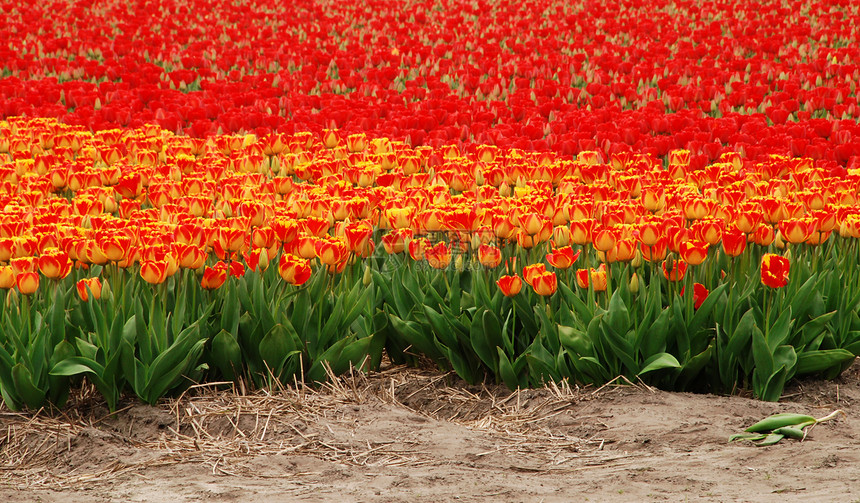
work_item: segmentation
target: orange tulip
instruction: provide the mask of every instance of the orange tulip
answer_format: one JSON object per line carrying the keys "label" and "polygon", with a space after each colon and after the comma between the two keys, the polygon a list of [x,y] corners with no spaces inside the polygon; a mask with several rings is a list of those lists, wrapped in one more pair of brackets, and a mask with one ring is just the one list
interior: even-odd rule
{"label": "orange tulip", "polygon": [[571,221],[570,225],[571,231],[571,239],[573,243],[580,245],[584,245],[592,242],[592,236],[596,221],[592,219]]}
{"label": "orange tulip", "polygon": [[300,257],[307,259],[316,258],[315,242],[319,239],[314,236],[304,234],[298,236],[292,243],[292,249],[294,253]]}
{"label": "orange tulip", "polygon": [[228,252],[235,252],[241,250],[244,245],[245,245],[246,231],[229,227],[220,227],[217,232],[217,236],[218,242],[223,249]]}
{"label": "orange tulip", "polygon": [[606,274],[605,265],[601,264],[601,266],[597,269],[592,268],[588,269],[578,269],[575,274],[577,285],[583,289],[587,289],[590,285],[596,292],[605,291],[607,288],[607,283],[608,279]]}
{"label": "orange tulip", "polygon": [[16,276],[16,284],[20,293],[25,295],[29,295],[36,292],[38,290],[40,277],[38,273],[34,272],[24,272]]}
{"label": "orange tulip", "polygon": [[753,234],[753,241],[757,244],[761,246],[768,246],[774,242],[775,238],[775,234],[773,228],[769,225],[761,225]]}
{"label": "orange tulip", "polygon": [[46,278],[53,279],[61,279],[66,277],[71,271],[72,263],[67,253],[59,250],[54,250],[39,257],[38,262],[38,268]]}
{"label": "orange tulip", "polygon": [[634,241],[627,239],[621,239],[616,242],[614,247],[605,253],[605,259],[607,263],[624,262],[633,260],[635,256],[636,248]]}
{"label": "orange tulip", "polygon": [[207,257],[208,256],[203,249],[198,246],[176,242],[174,246],[176,252],[178,265],[181,267],[188,269],[197,269],[204,265]]}
{"label": "orange tulip", "polygon": [[721,240],[724,226],[723,221],[715,218],[706,218],[696,222],[692,228],[693,232],[700,241],[703,241],[710,245],[715,245]]}
{"label": "orange tulip", "polygon": [[[120,235],[112,234],[110,235],[102,236],[97,240],[102,252],[108,261],[118,262],[123,260],[127,255],[132,243],[131,238]],[[93,263],[98,263],[94,261]]]}
{"label": "orange tulip", "polygon": [[523,248],[529,249],[534,247],[549,240],[552,235],[553,229],[552,224],[549,220],[545,220],[538,233],[534,234],[530,234],[521,229],[517,233],[516,237],[519,246]]}
{"label": "orange tulip", "polygon": [[593,234],[593,244],[595,249],[599,251],[606,252],[612,249],[615,245],[617,238],[613,230],[611,229],[603,229]]}
{"label": "orange tulip", "polygon": [[168,275],[168,269],[169,265],[167,259],[155,260],[142,261],[140,267],[140,276],[147,282],[151,284],[159,284],[164,282]]}
{"label": "orange tulip", "polygon": [[799,219],[779,220],[778,227],[783,239],[788,242],[794,244],[802,243],[810,239],[815,229],[815,221],[810,218],[803,218]]}
{"label": "orange tulip", "polygon": [[577,284],[580,288],[587,289],[590,283],[590,273],[588,269],[576,269],[575,276]]}
{"label": "orange tulip", "polygon": [[278,265],[278,272],[285,281],[293,285],[298,286],[304,284],[310,278],[312,271],[307,259],[303,259],[290,254],[283,254]]}
{"label": "orange tulip", "polygon": [[536,275],[533,279],[532,286],[536,294],[543,296],[549,296],[555,293],[557,289],[557,277],[555,272],[546,272],[546,271]]}
{"label": "orange tulip", "polygon": [[499,288],[505,296],[510,297],[517,295],[521,291],[522,285],[522,279],[517,275],[508,275],[500,277],[496,282]]}
{"label": "orange tulip", "polygon": [[343,241],[332,239],[320,239],[315,244],[315,251],[317,256],[324,265],[332,265],[339,264],[347,259],[349,251],[346,245]]}
{"label": "orange tulip", "polygon": [[641,250],[643,259],[652,262],[659,261],[665,259],[668,251],[668,239],[662,236],[653,246],[646,246],[640,243],[640,250]]}
{"label": "orange tulip", "polygon": [[427,238],[419,237],[410,240],[408,244],[408,250],[410,255],[413,260],[418,261],[424,260],[425,256],[425,250],[431,246],[430,242]]}
{"label": "orange tulip", "polygon": [[641,243],[646,246],[653,246],[663,235],[663,234],[660,228],[656,223],[651,222],[647,222],[640,225],[638,231],[638,238]]}
{"label": "orange tulip", "polygon": [[502,257],[501,250],[497,247],[486,245],[481,245],[478,249],[478,261],[484,266],[490,268],[495,268],[501,263]]}
{"label": "orange tulip", "polygon": [[406,249],[408,242],[412,239],[413,231],[408,228],[404,228],[391,231],[384,235],[381,240],[384,248],[388,254],[392,254],[403,253]]}
{"label": "orange tulip", "polygon": [[4,289],[8,289],[14,287],[16,282],[16,276],[11,266],[0,266],[0,288]]}
{"label": "orange tulip", "polygon": [[544,216],[537,213],[526,213],[519,216],[519,226],[521,230],[530,235],[536,235],[544,232],[546,224],[549,220]]}
{"label": "orange tulip", "polygon": [[707,258],[708,250],[708,243],[697,241],[686,241],[680,244],[680,256],[685,262],[691,265],[700,265]]}
{"label": "orange tulip", "polygon": [[206,267],[201,280],[201,287],[207,290],[214,290],[219,288],[226,282],[227,276],[227,268],[226,264],[222,262],[218,262],[212,267]]}
{"label": "orange tulip", "polygon": [[441,269],[447,268],[451,260],[451,251],[447,245],[443,242],[441,242],[425,250],[425,258],[432,268]]}
{"label": "orange tulip", "polygon": [[569,246],[561,248],[553,249],[551,253],[546,256],[548,262],[554,267],[558,269],[567,269],[573,265],[580,255],[581,251],[577,251],[574,255],[572,248]]}
{"label": "orange tulip", "polygon": [[76,284],[76,288],[80,298],[83,302],[87,302],[89,298],[87,287],[92,294],[94,299],[100,299],[102,290],[102,284],[99,278],[86,278],[79,280]]}
{"label": "orange tulip", "polygon": [[546,272],[545,264],[541,263],[526,265],[523,269],[523,277],[526,283],[527,283],[531,286],[533,285],[533,281],[536,276],[545,272]]}
{"label": "orange tulip", "polygon": [[255,227],[252,233],[251,244],[256,248],[270,248],[274,245],[276,238],[274,230],[272,227]]}
{"label": "orange tulip", "polygon": [[363,222],[359,222],[357,223],[349,224],[344,228],[344,232],[349,250],[355,253],[360,253],[368,247],[373,230],[371,226]]}
{"label": "orange tulip", "polygon": [[591,269],[590,272],[591,283],[593,288],[595,292],[605,291],[607,288],[607,283],[608,279],[604,264],[597,269]]}
{"label": "orange tulip", "polygon": [[737,214],[735,221],[735,224],[740,231],[746,234],[751,234],[755,232],[762,223],[763,217],[761,213],[752,211],[742,211]]}

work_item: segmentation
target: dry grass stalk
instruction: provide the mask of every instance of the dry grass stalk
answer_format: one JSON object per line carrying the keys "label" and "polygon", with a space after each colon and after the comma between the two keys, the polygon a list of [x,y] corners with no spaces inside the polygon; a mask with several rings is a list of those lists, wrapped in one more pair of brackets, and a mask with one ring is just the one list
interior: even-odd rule
{"label": "dry grass stalk", "polygon": [[[354,370],[339,378],[329,374],[329,381],[316,388],[301,382],[248,393],[243,383],[212,383],[191,387],[177,399],[167,400],[154,411],[170,419],[166,427],[142,439],[132,434],[133,422],[123,429],[120,419],[146,406],[131,405],[132,410],[106,416],[96,408],[80,406],[91,402],[91,390],[82,390],[65,413],[56,411],[31,414],[0,413],[6,436],[0,436],[0,485],[23,487],[75,487],[156,466],[193,462],[207,465],[213,473],[231,475],[248,471],[245,462],[257,456],[302,454],[333,462],[361,466],[414,466],[433,462],[431,457],[405,443],[338,440],[335,430],[352,427],[357,405],[401,407],[435,420],[447,421],[491,434],[496,447],[482,456],[498,452],[523,454],[552,467],[599,449],[600,439],[571,437],[552,432],[541,423],[565,411],[572,404],[595,397],[602,389],[588,393],[566,382],[550,384],[539,390],[506,391],[498,387],[452,385],[455,376],[426,370],[391,366],[369,375]],[[107,432],[109,441],[152,454],[140,460],[120,458],[96,467],[80,466],[65,470],[59,465],[94,432]]]}

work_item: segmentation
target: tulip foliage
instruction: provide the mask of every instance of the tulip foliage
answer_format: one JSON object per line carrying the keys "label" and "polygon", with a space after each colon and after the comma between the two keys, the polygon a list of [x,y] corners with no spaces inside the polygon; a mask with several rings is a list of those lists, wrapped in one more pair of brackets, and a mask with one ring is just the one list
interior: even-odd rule
{"label": "tulip foliage", "polygon": [[397,363],[433,362],[470,382],[500,382],[513,389],[562,379],[597,385],[624,375],[666,388],[731,392],[741,387],[766,400],[777,400],[789,379],[806,374],[835,378],[860,354],[860,167],[858,7],[850,2],[794,2],[762,6],[740,2],[498,1],[317,2],[213,1],[204,5],[166,0],[114,4],[53,2],[26,7],[0,0],[4,5],[0,121],[0,394],[10,409],[62,404],[71,386],[87,381],[115,408],[130,393],[149,404],[200,381],[245,381],[257,386],[321,381],[334,373],[378,368],[384,356]]}

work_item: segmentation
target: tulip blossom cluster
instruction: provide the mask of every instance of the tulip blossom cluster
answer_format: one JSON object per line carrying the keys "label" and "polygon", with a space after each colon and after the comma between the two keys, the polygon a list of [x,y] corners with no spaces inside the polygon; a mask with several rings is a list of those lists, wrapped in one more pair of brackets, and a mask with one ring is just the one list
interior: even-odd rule
{"label": "tulip blossom cluster", "polygon": [[573,156],[584,151],[646,153],[660,158],[677,149],[689,150],[694,167],[717,161],[725,152],[739,152],[753,161],[775,154],[824,160],[839,166],[855,168],[860,151],[856,86],[860,80],[857,6],[850,2],[813,2],[801,0],[763,5],[738,1],[671,2],[664,0],[633,5],[615,0],[573,3],[559,0],[507,1],[364,2],[324,4],[303,0],[288,3],[253,0],[239,8],[227,0],[199,3],[170,0],[125,4],[52,2],[21,8],[15,1],[3,0],[0,116],[54,117],[89,131],[138,128],[147,124],[201,138],[220,133],[291,133],[332,129],[406,141],[411,146],[473,145],[486,144]]}
{"label": "tulip blossom cluster", "polygon": [[[152,127],[133,130],[109,130],[94,134],[50,120],[15,119],[1,125],[0,202],[4,208],[0,233],[0,284],[32,294],[40,280],[65,278],[73,267],[110,264],[134,269],[145,282],[159,284],[182,268],[202,271],[201,287],[212,290],[223,285],[228,275],[239,277],[275,263],[283,280],[301,286],[317,266],[337,275],[351,262],[367,257],[402,255],[440,270],[471,260],[487,269],[519,274],[539,295],[553,295],[560,275],[584,289],[606,290],[612,263],[655,263],[669,282],[682,280],[688,270],[715,261],[715,256],[738,257],[751,245],[766,251],[795,246],[818,246],[832,241],[834,231],[842,238],[860,238],[860,173],[831,171],[810,160],[775,156],[757,163],[731,152],[701,169],[691,165],[688,151],[672,151],[667,168],[647,154],[616,154],[605,160],[599,152],[583,152],[573,161],[551,154],[482,146],[463,152],[455,145],[413,148],[402,142],[334,132],[212,137],[205,142]],[[786,276],[770,272],[775,262],[768,254],[762,266],[762,281],[769,286],[784,286]],[[516,295],[520,283],[507,279],[498,283],[506,295]],[[98,297],[98,286],[88,282],[89,289]],[[525,270],[514,268],[518,254]]]}

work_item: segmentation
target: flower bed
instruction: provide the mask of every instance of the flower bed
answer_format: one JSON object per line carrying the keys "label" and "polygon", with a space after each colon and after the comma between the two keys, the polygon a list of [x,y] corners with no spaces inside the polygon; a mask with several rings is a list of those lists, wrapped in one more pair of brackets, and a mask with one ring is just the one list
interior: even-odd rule
{"label": "flower bed", "polygon": [[384,352],[396,362],[429,358],[470,382],[497,380],[514,389],[567,378],[584,383],[602,383],[621,375],[669,388],[728,392],[746,386],[762,399],[775,400],[794,375],[838,376],[860,352],[858,268],[860,128],[857,124],[857,7],[800,3],[767,9],[739,4],[653,4],[636,9],[611,1],[572,7],[559,2],[446,4],[437,3],[337,5],[216,2],[198,9],[168,1],[151,3],[48,4],[25,9],[9,4],[0,29],[7,39],[0,93],[0,284],[7,306],[0,316],[0,391],[10,408],[62,403],[71,383],[86,375],[113,408],[125,389],[149,403],[199,380],[249,379],[259,386],[378,366]]}

